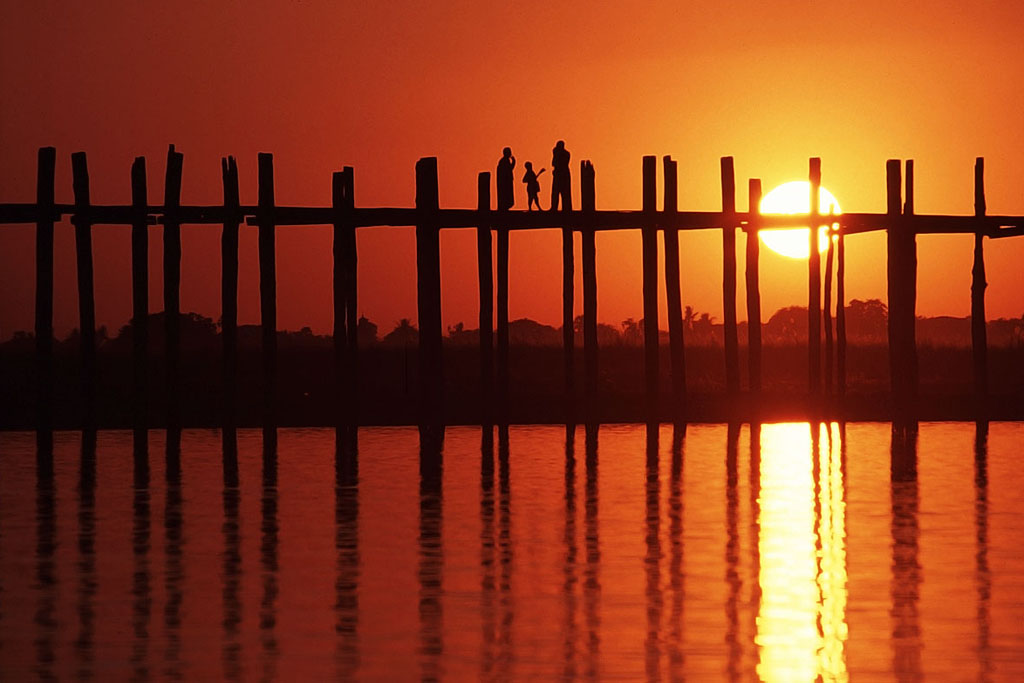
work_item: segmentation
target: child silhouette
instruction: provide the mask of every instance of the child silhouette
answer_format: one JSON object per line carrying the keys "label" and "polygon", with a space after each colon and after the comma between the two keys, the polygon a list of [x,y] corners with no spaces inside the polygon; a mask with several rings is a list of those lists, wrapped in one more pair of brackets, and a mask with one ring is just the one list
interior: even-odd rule
{"label": "child silhouette", "polygon": [[541,210],[539,199],[540,184],[538,179],[540,175],[544,173],[546,169],[542,168],[537,174],[533,170],[532,162],[527,161],[525,165],[526,170],[523,177],[523,181],[526,185],[528,197],[528,210],[532,210],[533,203],[536,203],[537,209]]}

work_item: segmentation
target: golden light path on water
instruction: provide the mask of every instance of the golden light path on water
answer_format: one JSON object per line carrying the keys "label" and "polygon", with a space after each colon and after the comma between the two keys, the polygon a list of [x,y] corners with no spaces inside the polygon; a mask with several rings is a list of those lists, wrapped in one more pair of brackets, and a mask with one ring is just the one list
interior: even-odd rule
{"label": "golden light path on water", "polygon": [[[792,181],[779,185],[763,196],[759,205],[759,213],[776,215],[797,214],[807,214],[810,210],[810,183],[806,181]],[[761,230],[759,234],[762,242],[772,250],[781,255],[796,259],[807,259],[810,253],[808,228]],[[823,214],[841,215],[841,208],[834,195],[822,186],[819,190],[819,211]],[[828,245],[827,224],[819,227],[818,246],[820,252],[824,252]]]}
{"label": "golden light path on water", "polygon": [[821,425],[816,444],[808,424],[765,424],[761,431],[759,577],[762,597],[757,617],[755,641],[759,651],[758,675],[764,681],[848,681],[845,652],[848,630],[846,619],[847,583],[845,536],[845,500],[838,425]]}

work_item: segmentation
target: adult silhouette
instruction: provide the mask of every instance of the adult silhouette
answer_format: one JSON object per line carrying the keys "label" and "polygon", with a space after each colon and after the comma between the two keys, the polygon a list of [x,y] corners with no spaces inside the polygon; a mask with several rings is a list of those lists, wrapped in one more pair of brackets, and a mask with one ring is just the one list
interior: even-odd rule
{"label": "adult silhouette", "polygon": [[569,167],[570,153],[566,150],[564,141],[559,140],[553,149],[552,164],[552,196],[550,210],[555,211],[559,206],[559,198],[561,198],[561,209],[566,210],[572,210],[571,193],[571,179]]}
{"label": "adult silhouette", "polygon": [[516,164],[516,160],[510,147],[503,148],[503,155],[497,165],[496,173],[497,195],[497,205],[499,210],[507,210],[512,208],[514,204],[514,194],[513,189],[514,185],[513,170]]}

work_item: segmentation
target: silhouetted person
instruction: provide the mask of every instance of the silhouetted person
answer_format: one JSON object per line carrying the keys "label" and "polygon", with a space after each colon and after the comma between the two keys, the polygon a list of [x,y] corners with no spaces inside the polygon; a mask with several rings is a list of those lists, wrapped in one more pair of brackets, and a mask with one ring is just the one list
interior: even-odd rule
{"label": "silhouetted person", "polygon": [[534,173],[532,163],[528,161],[525,165],[526,170],[522,180],[526,185],[528,200],[528,210],[532,210],[533,204],[536,204],[538,210],[541,210],[538,197],[540,189],[539,176],[544,173],[546,169],[542,168],[539,172]]}
{"label": "silhouetted person", "polygon": [[561,198],[561,209],[570,211],[572,207],[571,196],[571,180],[569,167],[570,153],[566,150],[564,141],[559,140],[553,149],[552,164],[552,196],[550,210],[555,211],[559,206],[559,198]]}
{"label": "silhouetted person", "polygon": [[514,204],[514,193],[513,189],[514,185],[513,170],[516,164],[516,160],[512,153],[510,146],[503,149],[503,155],[497,165],[496,175],[497,191],[497,206],[499,210],[507,210],[512,208]]}

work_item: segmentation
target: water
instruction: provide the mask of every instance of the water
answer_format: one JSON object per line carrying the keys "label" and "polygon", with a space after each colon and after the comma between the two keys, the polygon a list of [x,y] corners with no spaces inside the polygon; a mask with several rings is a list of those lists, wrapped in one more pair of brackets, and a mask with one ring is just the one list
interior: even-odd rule
{"label": "water", "polygon": [[480,430],[451,427],[445,440],[443,475],[420,469],[417,431],[409,428],[363,429],[359,439],[358,483],[347,467],[336,473],[332,430],[280,430],[277,450],[264,450],[259,430],[238,434],[237,486],[224,484],[221,435],[215,431],[184,431],[178,452],[162,432],[150,432],[148,457],[135,458],[130,432],[100,432],[93,452],[77,433],[56,434],[50,474],[45,450],[38,470],[35,434],[0,433],[0,679],[36,678],[239,680],[625,678],[794,681],[864,679],[1020,680],[1024,673],[1024,502],[1020,455],[1024,424],[996,424],[978,440],[973,423],[922,424],[917,453],[898,447],[892,468],[888,424],[823,425],[816,449],[808,424],[763,425],[752,449],[749,427],[691,426],[676,448],[671,427],[662,427],[658,448],[648,452],[643,426],[603,426],[594,452],[580,431],[568,459],[563,427],[512,427],[507,446],[482,459]]}

